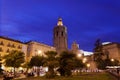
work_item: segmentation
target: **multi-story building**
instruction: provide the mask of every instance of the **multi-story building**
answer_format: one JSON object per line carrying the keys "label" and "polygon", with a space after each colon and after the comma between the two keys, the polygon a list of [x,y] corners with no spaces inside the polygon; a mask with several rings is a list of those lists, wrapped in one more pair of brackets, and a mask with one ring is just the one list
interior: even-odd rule
{"label": "multi-story building", "polygon": [[120,61],[120,44],[118,43],[107,43],[109,44],[104,44],[103,47],[103,51],[106,56],[104,57],[109,57],[111,59],[116,59]]}
{"label": "multi-story building", "polygon": [[21,51],[25,53],[25,58],[26,60],[27,50],[27,45],[22,42],[21,42],[17,40],[12,39],[7,37],[0,36],[0,56],[2,57],[10,52],[10,51],[15,50]]}
{"label": "multi-story building", "polygon": [[38,42],[32,41],[30,41],[26,43],[28,45],[27,56],[28,62],[32,57],[33,56],[38,55],[42,56],[46,56],[45,53],[45,52],[50,51],[56,51],[56,49],[54,47],[46,45],[47,44],[43,44]]}

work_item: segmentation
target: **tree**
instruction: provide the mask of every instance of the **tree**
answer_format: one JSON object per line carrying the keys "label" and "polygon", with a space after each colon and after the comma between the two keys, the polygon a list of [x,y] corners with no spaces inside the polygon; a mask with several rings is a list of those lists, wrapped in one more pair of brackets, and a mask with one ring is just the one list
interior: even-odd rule
{"label": "tree", "polygon": [[96,62],[99,58],[100,60],[104,54],[103,51],[103,47],[101,42],[100,39],[97,39],[95,43],[94,54],[94,59]]}
{"label": "tree", "polygon": [[30,65],[30,62],[26,62],[21,66],[24,68],[26,68],[26,73],[28,73],[28,70],[33,67]]}
{"label": "tree", "polygon": [[74,53],[66,51],[65,51],[60,54],[59,63],[60,66],[58,70],[62,77],[63,76],[71,76],[72,72],[70,71],[75,69],[76,68],[81,67],[77,65],[76,64],[76,60],[77,62],[76,55]]}
{"label": "tree", "polygon": [[94,60],[96,63],[98,68],[100,69],[104,69],[105,67],[105,61],[101,58],[104,56],[102,44],[100,40],[101,39],[97,39],[95,43],[94,54]]}
{"label": "tree", "polygon": [[36,69],[38,76],[39,74],[39,70],[40,72],[39,67],[44,65],[46,61],[44,57],[42,56],[36,55],[38,56],[33,56],[31,59],[29,64],[27,65],[31,67],[36,66],[37,67],[37,71]]}
{"label": "tree", "polygon": [[58,64],[58,60],[56,56],[57,56],[57,52],[51,51],[47,51],[45,54],[47,55],[46,59],[46,63],[45,66],[48,66],[48,73],[46,74],[47,78],[51,78],[55,77],[56,73],[55,73],[54,69],[57,68],[59,63]]}
{"label": "tree", "polygon": [[12,50],[9,54],[4,56],[5,61],[4,61],[6,66],[11,67],[13,67],[14,69],[14,77],[15,75],[15,67],[16,68],[20,67],[23,62],[24,64],[25,59],[24,58],[24,53],[20,51],[14,50]]}
{"label": "tree", "polygon": [[33,66],[31,67],[35,66],[39,67],[44,65],[45,61],[45,58],[42,56],[40,56],[36,55],[38,56],[33,56],[30,61],[30,66]]}
{"label": "tree", "polygon": [[[109,51],[107,50],[106,49],[103,54],[103,51],[102,44],[99,38],[95,43],[94,54],[94,60],[96,63],[98,68],[101,69],[106,69],[106,66],[115,66],[119,65],[119,61],[115,59],[113,60],[115,61],[111,61],[110,57],[109,56]],[[104,55],[105,59],[103,57]]]}
{"label": "tree", "polygon": [[74,65],[75,63],[75,69],[79,70],[81,74],[81,69],[85,67],[85,65],[82,61],[81,59],[76,58],[75,61]]}

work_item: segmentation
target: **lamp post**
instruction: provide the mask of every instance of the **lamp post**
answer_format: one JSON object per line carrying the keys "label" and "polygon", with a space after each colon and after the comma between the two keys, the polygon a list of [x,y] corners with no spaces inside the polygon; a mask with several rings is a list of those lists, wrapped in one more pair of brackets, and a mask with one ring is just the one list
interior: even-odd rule
{"label": "lamp post", "polygon": [[88,71],[90,67],[90,64],[88,62],[87,65]]}
{"label": "lamp post", "polygon": [[83,55],[79,53],[77,56],[79,58],[83,57],[81,56]]}
{"label": "lamp post", "polygon": [[87,59],[88,58],[83,58],[83,63],[86,63]]}
{"label": "lamp post", "polygon": [[111,59],[112,65],[113,67],[114,65],[114,59],[113,58]]}

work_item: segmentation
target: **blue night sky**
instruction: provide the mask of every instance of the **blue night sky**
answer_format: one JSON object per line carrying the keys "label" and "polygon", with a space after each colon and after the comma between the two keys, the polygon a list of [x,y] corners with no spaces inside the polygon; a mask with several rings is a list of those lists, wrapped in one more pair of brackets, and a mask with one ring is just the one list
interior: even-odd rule
{"label": "blue night sky", "polygon": [[79,44],[81,49],[89,51],[93,51],[95,41],[99,38],[104,42],[120,42],[120,0],[1,0],[0,5],[0,30],[0,34],[1,36],[5,36],[22,41],[24,41],[35,40],[49,45],[53,45],[53,30],[54,26],[56,26],[58,18],[58,17],[62,17],[63,21],[63,24],[67,27],[68,33],[68,41],[69,49],[73,41],[75,41]]}

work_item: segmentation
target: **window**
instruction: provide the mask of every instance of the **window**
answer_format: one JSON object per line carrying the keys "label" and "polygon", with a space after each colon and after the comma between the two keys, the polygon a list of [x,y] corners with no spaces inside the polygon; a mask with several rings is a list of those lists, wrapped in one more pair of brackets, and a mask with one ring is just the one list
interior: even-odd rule
{"label": "window", "polygon": [[15,48],[15,45],[13,43],[12,47]]}
{"label": "window", "polygon": [[62,30],[61,36],[63,36],[63,32]]}
{"label": "window", "polygon": [[56,36],[58,36],[58,30],[56,33]]}
{"label": "window", "polygon": [[0,52],[4,51],[3,50],[0,46]]}
{"label": "window", "polygon": [[10,43],[9,42],[7,46],[10,47],[11,47]]}
{"label": "window", "polygon": [[19,45],[18,48],[19,49],[23,48]]}
{"label": "window", "polygon": [[6,52],[9,53],[10,51],[8,48]]}
{"label": "window", "polygon": [[2,42],[1,40],[0,45],[4,45],[3,40]]}

